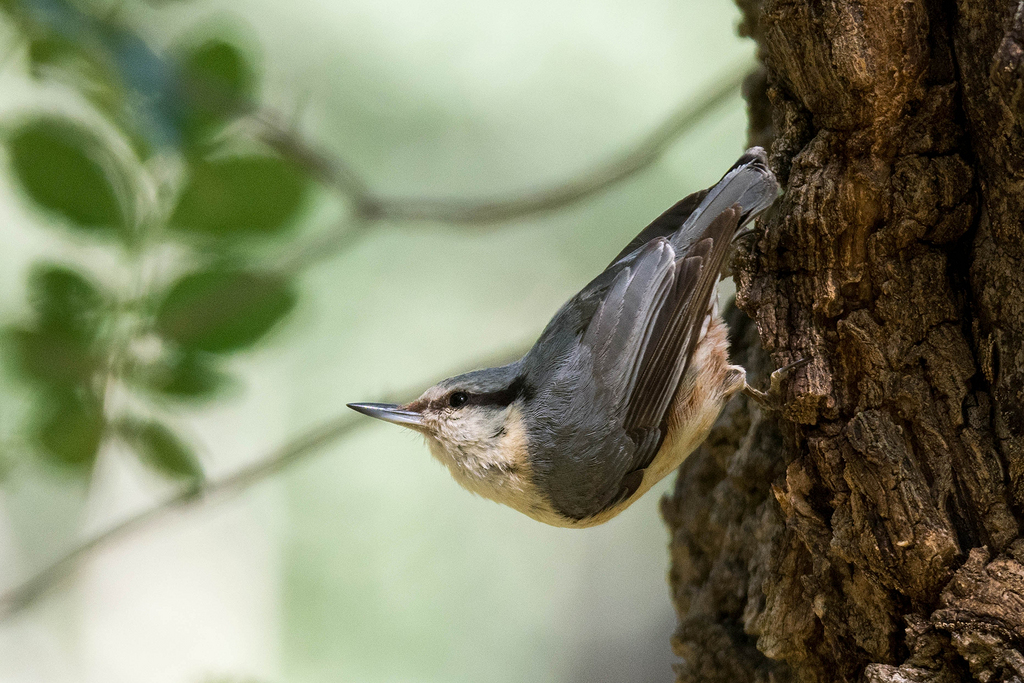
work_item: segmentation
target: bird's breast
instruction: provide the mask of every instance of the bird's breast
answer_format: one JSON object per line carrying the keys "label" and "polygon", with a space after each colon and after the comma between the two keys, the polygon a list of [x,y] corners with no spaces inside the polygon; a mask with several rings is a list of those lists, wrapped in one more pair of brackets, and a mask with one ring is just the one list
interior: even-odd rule
{"label": "bird's breast", "polygon": [[[705,440],[727,401],[743,388],[745,376],[741,369],[728,364],[727,328],[718,316],[713,316],[704,337],[696,348],[688,369],[675,396],[668,419],[668,430],[663,444],[647,472],[651,479],[651,485],[679,467],[685,458]],[[649,481],[645,474],[644,485]]]}

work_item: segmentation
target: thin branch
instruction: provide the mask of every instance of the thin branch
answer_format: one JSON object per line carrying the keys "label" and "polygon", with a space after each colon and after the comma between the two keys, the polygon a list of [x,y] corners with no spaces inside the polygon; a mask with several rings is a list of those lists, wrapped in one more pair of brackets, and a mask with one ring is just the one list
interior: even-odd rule
{"label": "thin branch", "polygon": [[261,138],[282,155],[296,162],[322,183],[335,187],[355,202],[355,214],[368,220],[434,221],[463,224],[493,223],[558,209],[594,195],[634,175],[655,163],[676,139],[739,91],[750,67],[745,63],[714,80],[712,87],[674,113],[639,142],[604,163],[572,180],[518,196],[479,200],[416,198],[385,198],[375,195],[364,180],[347,162],[321,154],[291,132],[277,125],[266,115],[253,116],[264,128]]}
{"label": "thin branch", "polygon": [[713,88],[674,113],[634,146],[582,175],[553,187],[515,197],[474,201],[455,199],[382,199],[374,196],[367,185],[348,163],[319,153],[295,134],[273,123],[267,113],[250,112],[251,117],[265,128],[259,137],[280,154],[298,164],[322,183],[335,187],[355,203],[350,216],[338,222],[337,226],[318,235],[280,265],[284,271],[295,272],[348,248],[367,233],[377,219],[409,221],[436,221],[460,224],[487,224],[559,209],[583,200],[630,178],[654,164],[674,141],[737,92],[745,79],[749,67],[741,66],[731,71],[728,77],[717,79]]}
{"label": "thin branch", "polygon": [[344,415],[320,425],[283,446],[259,461],[222,480],[206,485],[201,490],[188,489],[116,525],[84,542],[27,580],[0,596],[0,622],[7,619],[31,604],[67,575],[83,560],[99,549],[131,535],[169,512],[190,507],[239,492],[343,437],[360,425],[369,422],[356,415]]}
{"label": "thin branch", "polygon": [[416,199],[382,201],[381,211],[390,220],[432,220],[453,223],[483,223],[498,222],[557,209],[581,201],[633,176],[656,163],[676,139],[738,92],[749,68],[745,66],[715,80],[713,87],[692,102],[679,109],[630,149],[574,179],[552,188],[540,190],[517,197],[479,201]]}
{"label": "thin branch", "polygon": [[[363,416],[352,413],[345,413],[308,430],[250,465],[223,479],[205,484],[202,488],[185,490],[131,517],[85,541],[17,586],[0,595],[0,622],[10,618],[36,601],[72,572],[81,562],[101,549],[126,538],[171,512],[214,502],[235,495],[322,450],[359,427],[374,423]],[[490,356],[473,365],[475,367],[506,363],[522,354],[526,350],[522,348]],[[403,392],[403,396],[414,397],[418,392]]]}
{"label": "thin branch", "polygon": [[294,276],[313,264],[353,247],[373,226],[373,222],[362,217],[358,214],[343,218],[333,227],[317,235],[306,244],[301,246],[293,253],[280,259],[276,266],[276,271],[286,276]]}
{"label": "thin branch", "polygon": [[274,122],[273,117],[267,112],[252,111],[250,116],[264,128],[259,136],[262,141],[283,156],[302,168],[312,177],[327,186],[334,187],[357,203],[357,212],[362,216],[373,218],[378,210],[377,201],[372,198],[372,193],[369,187],[359,174],[344,160],[319,152],[292,131]]}

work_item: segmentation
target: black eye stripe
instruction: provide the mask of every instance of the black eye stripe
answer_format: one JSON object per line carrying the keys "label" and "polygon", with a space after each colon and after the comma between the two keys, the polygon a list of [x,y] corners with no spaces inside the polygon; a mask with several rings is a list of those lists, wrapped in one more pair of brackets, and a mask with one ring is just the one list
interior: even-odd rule
{"label": "black eye stripe", "polygon": [[469,403],[473,405],[497,407],[507,407],[518,398],[518,394],[508,389],[498,390],[500,391],[474,394],[469,394]]}
{"label": "black eye stripe", "polygon": [[463,390],[457,390],[438,400],[432,401],[431,405],[436,409],[442,407],[457,409],[468,405],[501,408],[507,407],[520,398],[528,400],[534,395],[533,388],[520,376],[507,387],[493,392],[471,392]]}

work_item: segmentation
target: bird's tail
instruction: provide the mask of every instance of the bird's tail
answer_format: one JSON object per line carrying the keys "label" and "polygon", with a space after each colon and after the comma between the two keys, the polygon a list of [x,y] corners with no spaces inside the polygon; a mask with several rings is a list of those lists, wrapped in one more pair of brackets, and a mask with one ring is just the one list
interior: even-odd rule
{"label": "bird's tail", "polygon": [[733,205],[739,205],[741,212],[738,229],[765,210],[775,201],[779,191],[778,182],[768,166],[765,151],[759,147],[752,147],[746,151],[727,173],[708,192],[702,201],[672,237],[673,246],[682,247],[702,233],[707,224]]}

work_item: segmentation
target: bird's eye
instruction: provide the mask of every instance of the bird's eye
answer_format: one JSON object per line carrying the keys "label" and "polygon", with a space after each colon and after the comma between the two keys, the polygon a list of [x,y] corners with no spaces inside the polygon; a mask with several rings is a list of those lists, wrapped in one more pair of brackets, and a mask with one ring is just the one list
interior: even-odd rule
{"label": "bird's eye", "polygon": [[449,397],[449,406],[453,408],[458,408],[464,405],[468,400],[468,396],[465,392],[459,391],[455,391]]}

